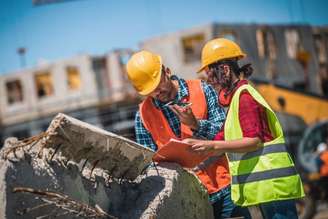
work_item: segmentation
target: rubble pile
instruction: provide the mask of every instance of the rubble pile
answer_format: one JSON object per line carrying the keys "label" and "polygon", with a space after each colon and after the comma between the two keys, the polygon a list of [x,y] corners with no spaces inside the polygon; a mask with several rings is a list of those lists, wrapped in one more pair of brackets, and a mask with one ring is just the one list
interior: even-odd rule
{"label": "rubble pile", "polygon": [[151,160],[154,152],[134,142],[75,119],[63,114],[58,114],[53,120],[46,132],[34,137],[20,141],[14,138],[8,138],[0,152],[1,156],[0,161],[0,218],[78,218],[213,218],[212,211],[206,192],[196,177],[176,164],[170,163],[152,164]]}

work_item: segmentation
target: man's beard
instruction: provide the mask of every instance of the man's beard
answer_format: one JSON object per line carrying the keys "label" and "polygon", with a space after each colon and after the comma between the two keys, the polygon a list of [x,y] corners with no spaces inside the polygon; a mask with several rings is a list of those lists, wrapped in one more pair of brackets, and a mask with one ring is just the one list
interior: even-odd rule
{"label": "man's beard", "polygon": [[168,91],[165,91],[161,93],[156,97],[155,98],[161,102],[165,103],[166,102],[170,101],[170,96]]}

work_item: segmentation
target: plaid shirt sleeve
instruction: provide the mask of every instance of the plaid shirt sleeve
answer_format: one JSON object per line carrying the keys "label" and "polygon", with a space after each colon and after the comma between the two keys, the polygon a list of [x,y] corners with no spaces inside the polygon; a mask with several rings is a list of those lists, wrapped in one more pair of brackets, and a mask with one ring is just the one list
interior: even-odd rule
{"label": "plaid shirt sleeve", "polygon": [[208,114],[208,119],[206,120],[199,120],[199,129],[194,131],[193,134],[196,137],[201,138],[205,138],[211,140],[212,140],[219,131],[223,125],[225,118],[225,112],[223,108],[218,104],[218,97],[215,90],[209,85],[204,82],[202,82],[202,86],[204,91],[207,104]]}
{"label": "plaid shirt sleeve", "polygon": [[140,117],[140,113],[139,110],[136,114],[135,119],[135,127],[136,141],[140,144],[151,149],[155,151],[157,150],[157,146],[154,142],[152,138],[150,133],[146,129],[143,124]]}

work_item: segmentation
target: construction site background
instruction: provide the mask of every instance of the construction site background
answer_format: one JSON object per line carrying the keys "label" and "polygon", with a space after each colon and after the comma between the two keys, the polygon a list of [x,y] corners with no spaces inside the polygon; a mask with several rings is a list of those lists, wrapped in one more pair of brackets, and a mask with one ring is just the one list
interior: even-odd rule
{"label": "construction site background", "polygon": [[[86,54],[53,62],[40,63],[35,67],[7,73],[0,76],[0,101],[1,141],[10,136],[22,138],[34,135],[44,130],[51,119],[57,112],[65,112],[87,122],[130,138],[134,140],[134,115],[140,99],[127,79],[124,66],[126,62],[134,51],[130,49],[119,49],[102,56],[95,57]],[[187,79],[196,78],[196,70],[200,63],[200,55],[201,49],[205,42],[216,37],[223,37],[237,41],[248,55],[245,61],[253,64],[255,72],[252,80],[275,84],[322,98],[328,98],[327,88],[328,78],[327,63],[328,27],[315,27],[307,25],[264,25],[224,24],[215,23],[192,28],[165,35],[147,39],[140,43],[140,49],[146,49],[161,54],[166,65],[170,67],[175,74]],[[307,126],[309,122],[305,118],[301,118]]]}

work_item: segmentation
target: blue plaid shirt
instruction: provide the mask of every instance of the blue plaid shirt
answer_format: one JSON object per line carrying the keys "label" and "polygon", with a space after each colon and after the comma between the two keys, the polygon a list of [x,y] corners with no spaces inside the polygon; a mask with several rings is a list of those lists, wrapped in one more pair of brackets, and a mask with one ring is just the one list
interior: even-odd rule
{"label": "blue plaid shirt", "polygon": [[[192,133],[195,138],[203,138],[207,139],[212,140],[221,128],[223,125],[225,118],[225,113],[223,108],[219,106],[218,102],[218,98],[215,90],[209,85],[204,82],[201,83],[205,96],[207,104],[208,114],[208,120],[199,120],[199,128]],[[150,148],[155,151],[157,150],[157,146],[154,142],[152,138],[150,133],[146,129],[143,124],[140,117],[140,112],[138,111],[135,118],[135,127],[136,139],[138,143],[145,146]],[[159,100],[153,99],[154,105],[160,109],[163,113],[176,136],[181,137],[180,121],[177,115],[167,106]],[[189,91],[185,80],[181,79],[174,75],[170,78],[173,80],[178,80],[179,84],[179,89],[177,94],[173,102],[181,102],[181,100],[189,95]]]}

